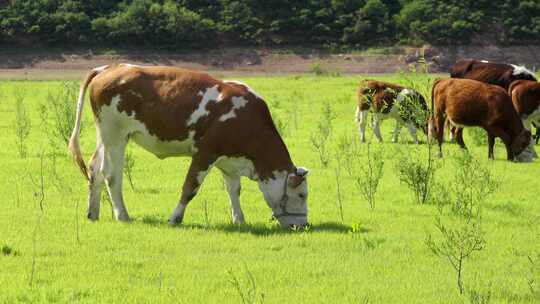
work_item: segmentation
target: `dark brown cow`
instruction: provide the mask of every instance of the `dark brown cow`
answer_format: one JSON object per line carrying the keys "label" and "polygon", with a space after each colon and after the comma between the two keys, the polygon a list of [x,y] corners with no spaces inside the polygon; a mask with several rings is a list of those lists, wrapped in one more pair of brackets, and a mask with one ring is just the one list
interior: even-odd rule
{"label": "dark brown cow", "polygon": [[[432,92],[434,131],[438,141],[441,157],[445,119],[455,126],[461,128],[472,126],[482,127],[488,134],[489,158],[494,159],[493,148],[496,136],[501,138],[507,149],[507,159],[512,160],[523,152],[530,142],[530,132],[524,128],[521,120],[513,107],[512,102],[505,90],[500,87],[473,80],[463,79],[449,79],[435,80]],[[457,142],[462,148],[466,148],[462,139]]]}
{"label": "dark brown cow", "polygon": [[[491,62],[484,60],[463,59],[457,62],[450,68],[450,74],[452,78],[458,78],[471,79],[502,87],[506,90],[508,90],[512,82],[519,80],[527,80],[536,81],[537,79],[534,73],[523,66],[516,66],[518,65]],[[451,132],[455,137],[462,137],[462,133],[462,130],[457,130],[456,128],[452,128]],[[537,127],[536,135],[537,139],[540,135],[540,131]],[[456,140],[462,141],[462,138]]]}
{"label": "dark brown cow", "polygon": [[[244,216],[240,206],[240,177],[245,176],[256,181],[274,215],[282,226],[298,225],[303,227],[307,222],[307,169],[295,167],[284,143],[275,127],[266,103],[246,85],[238,82],[218,80],[205,73],[170,67],[145,67],[123,64],[114,66],[105,66],[92,70],[81,87],[78,103],[77,116],[69,147],[81,169],[89,181],[89,194],[88,217],[93,220],[99,217],[100,194],[105,182],[112,201],[116,218],[123,221],[130,220],[122,196],[122,175],[125,146],[130,139],[159,158],[174,156],[191,156],[192,160],[184,183],[180,200],[168,221],[172,224],[181,224],[187,204],[196,194],[204,179],[212,167],[217,167],[222,171],[231,203],[233,222],[244,223]],[[82,158],[79,141],[81,118],[86,88],[90,85],[90,100],[97,127],[97,147],[87,168]]]}
{"label": "dark brown cow", "polygon": [[371,80],[365,80],[360,83],[358,91],[358,104],[356,114],[356,120],[359,126],[360,136],[361,141],[365,143],[365,131],[369,109],[373,112],[373,130],[379,142],[383,142],[380,130],[380,124],[381,120],[391,117],[396,120],[396,124],[393,138],[393,142],[397,142],[401,128],[405,123],[413,140],[417,144],[416,128],[420,128],[427,134],[427,118],[428,108],[425,100],[423,96],[415,90],[398,85],[386,82]]}
{"label": "dark brown cow", "polygon": [[457,62],[451,67],[450,72],[451,78],[460,78],[478,80],[490,84],[500,86],[507,90],[512,82],[519,80],[527,80],[536,81],[536,75],[524,67],[511,64],[507,64],[490,62],[483,60],[481,61],[477,60],[467,59],[465,60],[461,60]]}
{"label": "dark brown cow", "polygon": [[[508,92],[512,99],[514,107],[521,118],[525,127],[530,130],[533,123],[540,126],[540,82],[525,80],[519,80],[512,83],[509,88]],[[529,149],[531,150],[535,157],[538,157],[534,149],[534,142],[531,142]]]}

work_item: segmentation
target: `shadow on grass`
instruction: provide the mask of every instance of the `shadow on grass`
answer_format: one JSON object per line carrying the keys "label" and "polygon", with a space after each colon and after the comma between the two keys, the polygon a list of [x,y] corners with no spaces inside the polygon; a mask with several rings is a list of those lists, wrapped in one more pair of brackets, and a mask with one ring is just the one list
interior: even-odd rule
{"label": "shadow on grass", "polygon": [[[188,229],[212,231],[219,231],[229,233],[245,233],[262,236],[295,233],[317,233],[321,232],[340,233],[348,233],[351,229],[351,227],[340,223],[332,222],[328,222],[315,224],[306,229],[285,229],[280,227],[276,222],[262,223],[252,223],[239,225],[230,223],[225,223],[209,224],[209,225],[193,223],[187,224],[182,224],[175,227],[170,227],[165,218],[155,215],[148,215],[135,219],[135,222],[140,222],[146,225],[157,227],[181,229]],[[365,233],[371,231],[367,229],[361,232]]]}

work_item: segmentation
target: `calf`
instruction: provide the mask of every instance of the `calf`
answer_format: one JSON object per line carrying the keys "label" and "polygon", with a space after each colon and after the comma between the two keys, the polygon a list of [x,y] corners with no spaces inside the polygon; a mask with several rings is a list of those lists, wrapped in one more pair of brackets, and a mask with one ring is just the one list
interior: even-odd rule
{"label": "calf", "polygon": [[379,142],[383,142],[380,130],[380,124],[381,120],[391,117],[396,120],[396,124],[393,137],[393,142],[397,142],[402,125],[406,124],[414,143],[418,143],[416,129],[420,128],[427,134],[427,121],[428,109],[424,98],[421,94],[414,90],[390,83],[372,80],[365,80],[360,83],[358,91],[358,104],[356,114],[356,120],[359,126],[360,136],[361,141],[365,143],[365,131],[369,109],[373,112],[373,131]]}
{"label": "calf", "polygon": [[[453,125],[460,128],[475,126],[482,127],[488,133],[488,158],[493,159],[493,148],[496,136],[501,138],[506,147],[508,160],[512,160],[524,151],[530,141],[530,132],[524,128],[521,120],[513,107],[511,99],[501,87],[486,84],[478,81],[465,79],[440,79],[434,82],[432,92],[433,122],[434,132],[438,141],[440,154],[442,157],[442,149],[444,126],[446,118]],[[462,148],[466,148],[461,136],[455,139]]]}
{"label": "calf", "polygon": [[[75,126],[68,147],[89,183],[88,217],[95,221],[99,216],[101,190],[106,186],[113,205],[116,220],[128,221],[129,217],[122,196],[122,174],[126,144],[131,140],[161,159],[173,156],[191,156],[191,162],[183,185],[181,197],[169,220],[170,224],[181,224],[187,206],[196,194],[210,170],[215,166],[222,172],[231,204],[233,223],[244,223],[244,217],[240,204],[240,177],[245,176],[257,182],[262,193],[275,218],[285,227],[292,225],[302,226],[307,224],[307,169],[294,166],[288,151],[273,122],[268,108],[264,100],[246,85],[238,82],[218,80],[205,73],[170,67],[145,67],[123,64],[97,68],[91,71],[81,87],[78,102]],[[87,168],[80,149],[79,138],[84,97],[88,86],[90,86],[90,100],[97,128],[97,147]]]}
{"label": "calf", "polygon": [[[510,86],[508,92],[512,99],[512,102],[517,113],[521,118],[526,129],[530,130],[532,124],[540,125],[540,83],[535,81],[523,80],[519,80],[513,82]],[[532,152],[534,157],[538,157],[534,148],[534,141],[531,141],[529,148]]]}

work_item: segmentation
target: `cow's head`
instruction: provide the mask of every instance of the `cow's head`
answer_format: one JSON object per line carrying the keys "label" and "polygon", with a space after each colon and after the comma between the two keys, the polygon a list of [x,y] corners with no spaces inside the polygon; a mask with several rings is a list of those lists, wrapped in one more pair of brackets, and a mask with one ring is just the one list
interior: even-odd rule
{"label": "cow's head", "polygon": [[277,219],[283,228],[294,227],[304,227],[308,224],[307,219],[308,210],[307,205],[308,188],[306,178],[308,174],[308,170],[300,167],[295,169],[292,173],[285,174],[281,176],[277,175],[275,179],[259,183],[259,187],[263,193],[268,204],[272,210],[273,217]]}
{"label": "cow's head", "polygon": [[523,156],[519,154],[521,154],[526,152],[525,150],[529,145],[531,141],[531,133],[528,129],[523,129],[523,131],[515,138],[511,144],[511,151],[513,156],[517,158],[518,161],[523,161]]}
{"label": "cow's head", "polygon": [[524,80],[537,81],[536,76],[530,71],[524,67],[522,66],[511,65],[513,68],[509,70],[502,75],[499,81],[500,83],[504,83],[506,88],[513,82],[517,80]]}

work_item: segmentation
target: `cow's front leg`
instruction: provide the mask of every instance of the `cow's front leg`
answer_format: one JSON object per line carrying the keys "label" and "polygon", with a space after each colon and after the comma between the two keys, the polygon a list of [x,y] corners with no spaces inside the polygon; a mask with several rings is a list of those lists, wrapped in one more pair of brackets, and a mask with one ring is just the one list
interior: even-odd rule
{"label": "cow's front leg", "polygon": [[240,203],[240,198],[241,184],[239,176],[230,176],[225,173],[223,173],[224,180],[230,200],[232,216],[232,222],[235,224],[244,224],[244,215]]}
{"label": "cow's front leg", "polygon": [[360,141],[363,142],[365,142],[365,132],[368,114],[368,110],[360,110],[360,108],[358,108],[357,111],[357,120],[359,128]]}
{"label": "cow's front leg", "polygon": [[492,160],[494,160],[494,151],[493,153],[495,141],[495,136],[489,132],[488,133],[488,158]]}
{"label": "cow's front leg", "polygon": [[383,141],[380,129],[381,118],[381,114],[379,113],[374,113],[373,116],[373,130],[375,135],[380,143],[384,142]]}
{"label": "cow's front leg", "polygon": [[181,196],[178,204],[169,219],[169,224],[174,225],[181,224],[183,220],[186,208],[188,204],[195,196],[201,184],[211,168],[211,162],[206,158],[194,156],[191,163],[186,177],[184,182]]}

